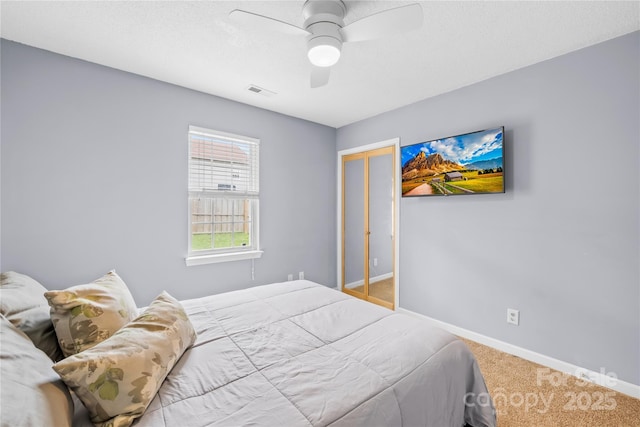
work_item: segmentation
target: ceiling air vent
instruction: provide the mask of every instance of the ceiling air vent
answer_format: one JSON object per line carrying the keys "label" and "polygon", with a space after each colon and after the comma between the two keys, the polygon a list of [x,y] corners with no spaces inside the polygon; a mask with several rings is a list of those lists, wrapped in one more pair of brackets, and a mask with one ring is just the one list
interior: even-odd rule
{"label": "ceiling air vent", "polygon": [[265,96],[270,97],[276,94],[276,93],[260,87],[255,85],[249,85],[247,88],[248,91]]}

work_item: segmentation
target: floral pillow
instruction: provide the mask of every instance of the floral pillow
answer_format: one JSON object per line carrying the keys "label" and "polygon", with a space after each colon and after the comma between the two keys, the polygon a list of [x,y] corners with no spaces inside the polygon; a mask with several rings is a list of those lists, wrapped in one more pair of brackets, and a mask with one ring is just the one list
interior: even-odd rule
{"label": "floral pillow", "polygon": [[195,341],[197,335],[181,304],[167,293],[163,291],[140,316],[121,329],[108,339],[81,353],[69,357],[55,364],[53,368],[67,385],[74,391],[89,411],[91,421],[97,426],[129,426],[142,415],[156,394],[165,378],[182,355]]}
{"label": "floral pillow", "polygon": [[123,280],[112,270],[104,276],[88,284],[74,286],[63,290],[49,291],[44,294],[51,308],[50,314],[60,347],[65,357],[84,351],[105,340],[111,336],[122,327],[137,316],[137,308],[135,302],[129,290]]}

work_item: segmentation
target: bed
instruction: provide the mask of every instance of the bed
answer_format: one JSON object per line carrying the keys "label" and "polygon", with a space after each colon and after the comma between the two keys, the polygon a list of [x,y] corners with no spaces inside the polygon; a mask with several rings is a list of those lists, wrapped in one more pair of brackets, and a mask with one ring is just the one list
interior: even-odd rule
{"label": "bed", "polygon": [[[466,345],[451,334],[430,325],[423,320],[388,310],[310,281],[298,280],[255,287],[181,302],[195,333],[193,341],[175,361],[142,415],[134,420],[135,426],[238,426],[251,425],[274,426],[496,426],[495,411],[476,361]],[[70,393],[74,408],[64,418],[75,426],[92,426],[87,410],[75,393]],[[55,383],[59,393],[66,392],[54,372],[43,372],[45,382]],[[2,415],[10,410],[5,381],[2,377]],[[9,348],[2,345],[3,361]]]}

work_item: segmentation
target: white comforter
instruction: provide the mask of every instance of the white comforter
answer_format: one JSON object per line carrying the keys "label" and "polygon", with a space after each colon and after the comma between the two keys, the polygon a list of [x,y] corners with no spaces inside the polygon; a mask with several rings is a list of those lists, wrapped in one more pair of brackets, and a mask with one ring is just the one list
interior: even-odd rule
{"label": "white comforter", "polygon": [[[137,426],[168,427],[181,426],[241,426],[254,425],[280,427],[289,426],[406,426],[461,427],[468,423],[476,427],[495,426],[495,413],[476,362],[466,345],[450,334],[415,318],[396,313],[311,282],[302,280],[268,285],[182,302],[198,334],[197,342],[182,357],[169,375]],[[81,410],[76,412],[76,421],[81,424],[87,415]]]}

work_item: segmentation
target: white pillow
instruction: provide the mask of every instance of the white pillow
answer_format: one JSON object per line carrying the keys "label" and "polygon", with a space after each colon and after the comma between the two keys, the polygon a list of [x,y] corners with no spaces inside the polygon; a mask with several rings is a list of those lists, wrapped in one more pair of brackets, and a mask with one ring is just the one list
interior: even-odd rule
{"label": "white pillow", "polygon": [[0,274],[0,313],[16,327],[26,334],[31,340],[35,346],[44,352],[54,361],[60,360],[63,356],[61,352],[50,316],[50,309],[44,294],[47,290],[42,285],[32,278],[26,275],[11,271]]}
{"label": "white pillow", "polygon": [[62,427],[71,426],[74,410],[74,406],[68,389],[52,369],[53,362],[46,354],[34,346],[32,341],[9,321],[4,316],[0,315],[0,334],[2,341],[0,347],[0,425],[5,426],[17,427],[26,426],[51,426]]}

